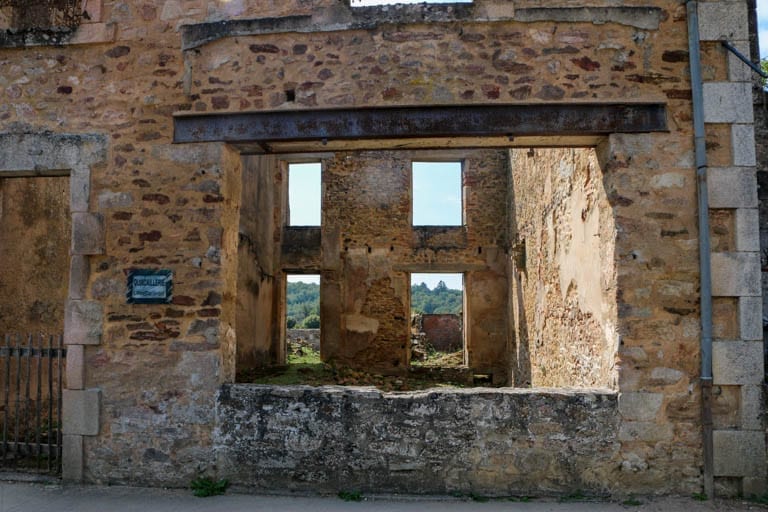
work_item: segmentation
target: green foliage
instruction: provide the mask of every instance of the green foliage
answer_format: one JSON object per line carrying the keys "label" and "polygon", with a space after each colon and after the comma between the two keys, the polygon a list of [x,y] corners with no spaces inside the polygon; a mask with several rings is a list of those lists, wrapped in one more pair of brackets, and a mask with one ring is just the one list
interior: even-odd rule
{"label": "green foliage", "polygon": [[357,491],[339,491],[338,496],[341,499],[345,501],[352,501],[359,502],[363,500],[363,496],[361,492]]}
{"label": "green foliage", "polygon": [[587,499],[582,490],[578,489],[577,490],[568,495],[561,497],[559,501],[562,502],[566,502],[579,501]]}
{"label": "green foliage", "polygon": [[692,496],[693,499],[699,501],[707,501],[708,499],[707,495],[704,493],[694,493]]}
{"label": "green foliage", "polygon": [[302,328],[307,329],[320,329],[320,319],[319,315],[312,313],[305,317],[302,323]]}
{"label": "green foliage", "polygon": [[622,502],[623,505],[628,506],[639,506],[643,504],[643,502],[639,500],[637,500],[634,496],[630,496],[630,497]]}
{"label": "green foliage", "polygon": [[224,494],[229,485],[228,480],[224,479],[216,481],[208,477],[199,477],[191,482],[191,488],[195,497],[209,497]]}
{"label": "green foliage", "polygon": [[288,329],[292,329],[296,327],[296,320],[292,317],[288,317],[286,321],[286,326]]}
{"label": "green foliage", "polygon": [[413,285],[411,289],[411,308],[413,313],[446,313],[461,314],[462,310],[462,290],[457,290],[449,289],[442,280],[436,285],[434,290],[430,290],[428,286],[424,283],[417,285]]}
{"label": "green foliage", "polygon": [[[319,319],[319,285],[314,283],[294,282],[289,282],[287,285],[286,304],[287,308],[287,322],[288,328],[294,328],[297,326],[303,326],[305,319],[311,315],[317,315]],[[293,327],[290,325],[293,321]],[[319,329],[319,322],[317,327]]]}
{"label": "green foliage", "polygon": [[[764,73],[768,73],[768,58],[762,58],[760,62],[760,66],[762,70]],[[762,84],[764,89],[768,88],[768,79],[762,78]]]}
{"label": "green foliage", "polygon": [[766,494],[759,496],[753,494],[747,499],[750,501],[759,504],[764,505],[768,505],[768,493],[764,493]]}

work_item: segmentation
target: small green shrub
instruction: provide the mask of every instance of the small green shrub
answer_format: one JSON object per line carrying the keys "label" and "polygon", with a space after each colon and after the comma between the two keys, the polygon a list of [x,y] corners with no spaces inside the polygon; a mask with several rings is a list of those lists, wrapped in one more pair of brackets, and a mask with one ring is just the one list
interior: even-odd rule
{"label": "small green shrub", "polygon": [[704,493],[694,493],[692,496],[693,499],[699,501],[707,501],[708,499],[707,495]]}
{"label": "small green shrub", "polygon": [[345,501],[350,501],[359,502],[363,500],[363,496],[361,492],[357,491],[339,491],[338,496],[341,499]]}
{"label": "small green shrub", "polygon": [[195,497],[209,497],[224,494],[229,485],[228,480],[224,479],[216,481],[208,477],[199,477],[191,482],[191,488]]}

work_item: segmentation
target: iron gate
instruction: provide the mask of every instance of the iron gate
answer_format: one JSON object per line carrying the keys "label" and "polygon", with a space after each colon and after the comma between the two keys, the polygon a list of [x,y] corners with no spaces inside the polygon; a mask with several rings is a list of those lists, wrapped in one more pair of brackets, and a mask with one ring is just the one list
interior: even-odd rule
{"label": "iron gate", "polygon": [[0,347],[0,471],[31,472],[59,475],[61,471],[62,437],[61,420],[63,377],[66,351],[63,347],[63,335],[4,335],[4,342]]}

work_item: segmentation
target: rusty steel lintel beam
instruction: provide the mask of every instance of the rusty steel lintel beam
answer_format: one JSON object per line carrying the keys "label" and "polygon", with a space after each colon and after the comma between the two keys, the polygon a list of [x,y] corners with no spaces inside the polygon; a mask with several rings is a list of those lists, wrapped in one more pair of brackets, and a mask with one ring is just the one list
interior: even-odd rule
{"label": "rusty steel lintel beam", "polygon": [[626,104],[572,104],[484,105],[374,108],[276,111],[190,115],[182,114],[174,117],[174,143],[223,141],[228,142],[258,142],[264,144],[290,141],[380,139],[437,137],[548,136],[650,132],[667,131],[666,109],[663,103],[630,103]]}

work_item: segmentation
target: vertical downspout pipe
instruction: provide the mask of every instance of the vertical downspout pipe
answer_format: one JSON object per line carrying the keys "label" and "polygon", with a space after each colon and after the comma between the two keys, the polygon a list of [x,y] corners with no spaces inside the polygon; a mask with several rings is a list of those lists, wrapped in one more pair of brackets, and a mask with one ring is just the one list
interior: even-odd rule
{"label": "vertical downspout pipe", "polygon": [[714,469],[712,407],[712,302],[710,234],[708,213],[709,209],[707,178],[707,163],[703,106],[703,91],[701,71],[698,19],[698,2],[694,0],[686,0],[688,28],[690,75],[692,95],[694,132],[694,147],[697,182],[698,202],[700,283],[700,305],[701,335],[700,344],[701,366],[700,376],[702,399],[702,433],[704,468],[704,492],[710,499],[714,497]]}

